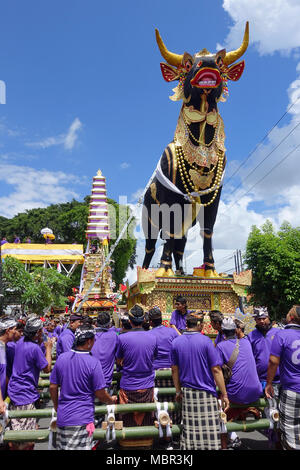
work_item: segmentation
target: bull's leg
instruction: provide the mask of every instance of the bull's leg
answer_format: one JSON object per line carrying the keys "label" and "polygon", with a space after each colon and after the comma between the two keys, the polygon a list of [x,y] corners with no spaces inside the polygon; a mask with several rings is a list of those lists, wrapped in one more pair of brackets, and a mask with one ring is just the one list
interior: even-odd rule
{"label": "bull's leg", "polygon": [[142,266],[144,269],[148,269],[152,259],[155,252],[156,239],[150,239],[146,240],[145,250],[145,254]]}
{"label": "bull's leg", "polygon": [[174,240],[174,250],[173,254],[176,267],[176,274],[180,275],[184,275],[183,262],[183,256],[186,243],[187,240],[185,236],[183,238]]}
{"label": "bull's leg", "polygon": [[172,255],[174,248],[174,238],[167,238],[164,244],[163,251],[160,262],[160,267],[156,274],[156,276],[160,277],[161,276],[167,276],[174,275],[174,273],[172,270]]}
{"label": "bull's leg", "polygon": [[146,241],[145,246],[145,254],[142,266],[144,269],[148,269],[152,259],[155,252],[155,247],[158,236],[160,229],[151,219],[151,212],[150,210],[151,206],[151,202],[150,195],[146,193],[142,213],[142,226]]}
{"label": "bull's leg", "polygon": [[[221,192],[221,187],[217,196],[211,205],[204,208],[204,226],[201,231],[203,236],[203,259],[207,276],[214,275],[215,270],[213,253],[212,242],[213,230],[216,219],[220,198]],[[210,200],[212,195],[206,197],[200,200],[204,203]]]}

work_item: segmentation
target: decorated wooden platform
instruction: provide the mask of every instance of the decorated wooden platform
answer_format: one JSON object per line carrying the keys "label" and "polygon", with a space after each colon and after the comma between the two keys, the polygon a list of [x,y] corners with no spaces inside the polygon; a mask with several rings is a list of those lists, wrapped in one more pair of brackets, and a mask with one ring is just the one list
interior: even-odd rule
{"label": "decorated wooden platform", "polygon": [[[207,314],[212,310],[219,310],[225,315],[234,315],[240,304],[239,297],[245,297],[247,294],[246,286],[251,284],[251,272],[245,271],[239,275],[235,274],[231,277],[222,276],[213,278],[207,278],[191,275],[184,276],[156,277],[156,270],[145,270],[139,267],[137,268],[137,281],[129,287],[128,308],[131,308],[135,304],[140,304],[147,310],[155,306],[159,307],[163,314],[164,323],[168,324],[173,310],[176,297],[180,294],[187,299],[188,309],[202,311]],[[211,334],[215,333],[208,321],[207,315],[205,321],[205,332]]]}

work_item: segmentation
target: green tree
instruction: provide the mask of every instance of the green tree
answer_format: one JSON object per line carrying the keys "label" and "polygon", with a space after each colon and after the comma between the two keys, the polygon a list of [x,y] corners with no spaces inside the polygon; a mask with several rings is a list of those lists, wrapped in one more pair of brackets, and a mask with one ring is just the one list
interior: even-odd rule
{"label": "green tree", "polygon": [[[29,237],[33,243],[44,243],[45,241],[40,232],[42,228],[47,227],[51,228],[56,238],[54,243],[75,243],[82,244],[85,250],[87,242],[85,232],[88,220],[90,196],[86,196],[83,202],[79,202],[75,200],[66,203],[51,205],[45,208],[31,209],[17,215],[10,219],[4,217],[0,217],[0,237],[6,236],[9,242],[13,242],[15,235],[19,236],[22,242],[26,242],[26,238]],[[133,219],[126,233],[112,256],[112,275],[117,287],[122,281],[126,273],[128,266],[133,267],[136,255],[136,241],[133,234],[135,223]],[[117,238],[131,212],[129,207],[120,205],[112,199],[108,199],[110,224],[112,230],[110,244],[110,248]],[[77,268],[71,278],[74,286],[78,286],[80,281],[80,268]]]}
{"label": "green tree", "polygon": [[300,228],[293,228],[288,222],[284,222],[277,233],[269,220],[260,229],[255,226],[253,226],[248,238],[245,257],[245,261],[249,269],[252,269],[253,277],[252,284],[248,292],[252,294],[251,303],[255,305],[260,305],[267,306],[273,319],[279,319],[286,315],[287,312],[292,305],[300,302]]}
{"label": "green tree", "polygon": [[19,261],[12,257],[7,257],[3,264],[3,280],[4,306],[10,303],[21,304],[23,311],[27,311],[33,313],[41,314],[52,307],[64,307],[67,303],[67,298],[68,290],[71,285],[71,280],[64,275],[53,269],[45,269],[41,267],[37,267],[30,274],[26,271],[24,265]]}

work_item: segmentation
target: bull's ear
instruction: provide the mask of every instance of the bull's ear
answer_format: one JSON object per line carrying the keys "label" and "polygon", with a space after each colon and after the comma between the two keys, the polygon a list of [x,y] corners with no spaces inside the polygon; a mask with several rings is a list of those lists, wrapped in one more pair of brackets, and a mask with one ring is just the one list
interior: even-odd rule
{"label": "bull's ear", "polygon": [[226,55],[226,49],[223,49],[219,51],[216,54],[216,61],[217,65],[219,60],[220,62],[220,58],[223,62],[223,60]]}
{"label": "bull's ear", "polygon": [[227,78],[233,81],[238,81],[241,76],[244,70],[245,66],[245,62],[244,60],[228,68],[227,73]]}
{"label": "bull's ear", "polygon": [[170,82],[179,79],[179,74],[177,69],[165,63],[160,63],[160,65],[163,77],[166,80],[164,81]]}

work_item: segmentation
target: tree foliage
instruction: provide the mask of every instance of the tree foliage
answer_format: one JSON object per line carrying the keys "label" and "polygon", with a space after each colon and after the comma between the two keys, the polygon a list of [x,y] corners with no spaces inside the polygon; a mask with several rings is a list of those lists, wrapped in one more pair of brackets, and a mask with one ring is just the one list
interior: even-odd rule
{"label": "tree foliage", "polygon": [[12,302],[21,304],[23,310],[32,313],[42,314],[45,310],[49,310],[52,307],[63,307],[67,305],[67,295],[71,285],[71,280],[64,275],[58,272],[54,269],[45,269],[42,267],[36,267],[30,274],[26,271],[24,265],[18,260],[12,257],[7,257],[3,264],[3,273],[2,271],[3,281],[4,306]]}
{"label": "tree foliage", "polygon": [[245,257],[245,261],[249,269],[252,269],[253,275],[252,285],[248,292],[252,295],[251,303],[268,307],[273,319],[279,319],[286,315],[287,312],[292,305],[300,303],[300,228],[293,228],[288,222],[284,222],[277,233],[270,221],[267,221],[260,229],[255,226],[253,226],[248,238]]}
{"label": "tree foliage", "polygon": [[[88,223],[89,205],[90,198],[88,195],[83,202],[79,202],[74,199],[70,202],[59,204],[51,205],[45,208],[31,209],[17,215],[10,219],[4,217],[0,217],[0,237],[6,237],[9,242],[13,242],[16,234],[24,244],[28,236],[32,243],[44,243],[45,241],[40,232],[42,228],[47,227],[51,228],[56,238],[54,243],[74,243],[83,244],[85,249],[87,242],[85,232]],[[135,222],[134,219],[128,229],[112,256],[113,263],[112,267],[113,277],[117,287],[122,281],[125,276],[128,266],[133,266],[135,262],[136,241],[133,234]],[[112,199],[108,199],[110,224],[113,230],[111,236],[110,247],[114,243],[131,212],[128,206],[121,206]],[[71,278],[74,286],[78,286],[80,281],[80,269],[77,268]]]}

